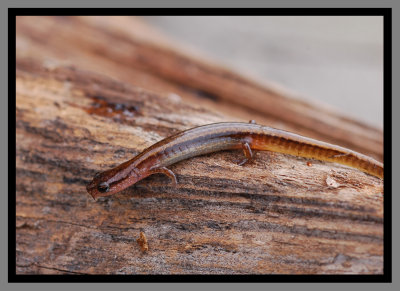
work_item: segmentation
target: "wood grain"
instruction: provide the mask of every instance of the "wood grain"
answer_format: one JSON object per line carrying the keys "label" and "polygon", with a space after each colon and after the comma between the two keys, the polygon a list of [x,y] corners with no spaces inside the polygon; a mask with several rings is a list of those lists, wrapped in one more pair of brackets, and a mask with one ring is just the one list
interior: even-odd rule
{"label": "wood grain", "polygon": [[[17,60],[16,154],[16,228],[17,274],[271,274],[379,274],[383,272],[383,184],[382,180],[344,166],[267,152],[258,152],[254,162],[242,167],[235,163],[241,151],[229,151],[212,154],[183,161],[171,167],[178,177],[178,187],[173,187],[163,175],[154,175],[112,197],[104,197],[95,201],[85,192],[85,186],[96,172],[112,167],[128,159],[156,141],[184,129],[207,123],[232,120],[238,117],[224,114],[185,101],[172,95],[147,90],[72,66],[45,65],[40,61],[27,61],[20,56]],[[142,231],[147,239],[149,251],[143,252],[137,241]]]}

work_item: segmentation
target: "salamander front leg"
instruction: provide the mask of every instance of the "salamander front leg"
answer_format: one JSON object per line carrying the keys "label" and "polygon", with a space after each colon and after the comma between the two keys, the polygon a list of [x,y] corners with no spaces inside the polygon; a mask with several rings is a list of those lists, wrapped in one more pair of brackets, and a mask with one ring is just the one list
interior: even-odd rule
{"label": "salamander front leg", "polygon": [[165,167],[161,167],[159,168],[155,168],[150,170],[152,174],[159,173],[167,175],[171,180],[175,187],[177,184],[177,179],[175,174],[169,169]]}
{"label": "salamander front leg", "polygon": [[253,155],[252,151],[248,142],[244,142],[243,144],[242,142],[242,148],[244,152],[245,158],[237,164],[241,166],[248,162],[252,160],[253,156]]}

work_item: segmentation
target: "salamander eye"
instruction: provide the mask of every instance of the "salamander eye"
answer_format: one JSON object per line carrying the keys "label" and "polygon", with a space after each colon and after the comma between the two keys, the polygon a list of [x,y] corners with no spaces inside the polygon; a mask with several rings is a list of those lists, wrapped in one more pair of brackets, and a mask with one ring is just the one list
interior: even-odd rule
{"label": "salamander eye", "polygon": [[100,183],[97,188],[98,191],[102,193],[105,193],[109,191],[110,189],[109,184],[105,182],[101,183]]}

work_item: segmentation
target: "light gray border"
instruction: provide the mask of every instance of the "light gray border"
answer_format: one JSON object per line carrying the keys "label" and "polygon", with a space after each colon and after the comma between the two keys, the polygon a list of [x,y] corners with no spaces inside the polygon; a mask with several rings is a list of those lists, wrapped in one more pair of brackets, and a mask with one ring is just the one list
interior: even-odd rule
{"label": "light gray border", "polygon": [[[6,138],[8,130],[7,114],[8,110],[7,102],[8,90],[7,83],[8,73],[7,69],[8,61],[7,51],[8,7],[93,7],[94,2],[89,0],[69,1],[60,1],[56,4],[52,1],[18,1],[2,0],[0,4],[0,60],[1,73],[0,84],[0,136],[4,137],[0,139],[0,168],[1,172],[0,179],[1,190],[0,213],[0,237],[0,290],[111,290],[168,290],[240,290],[244,289],[249,290],[325,290],[400,290],[399,278],[400,262],[399,248],[400,242],[399,237],[400,233],[399,224],[395,223],[400,220],[400,212],[395,210],[400,204],[400,181],[395,179],[393,183],[393,284],[367,283],[359,284],[355,283],[349,284],[281,284],[277,283],[269,284],[258,283],[250,284],[227,283],[213,284],[181,284],[175,283],[171,284],[163,283],[156,284],[150,283],[127,284],[123,283],[116,284],[92,283],[58,284],[8,283],[7,243],[8,224],[7,211],[7,177],[8,173],[7,164],[8,155]],[[393,92],[393,173],[399,173],[399,160],[400,154],[395,149],[400,149],[399,132],[395,125],[400,124],[400,116],[395,109],[400,109],[400,98],[399,77],[399,58],[396,53],[400,51],[399,42],[399,34],[396,28],[400,27],[399,18],[400,4],[399,0],[373,1],[360,1],[356,0],[338,1],[323,1],[307,0],[294,0],[264,1],[250,0],[246,1],[238,0],[229,1],[229,7],[317,7],[353,7],[392,7],[393,31]],[[225,0],[208,0],[187,2],[182,0],[163,0],[129,1],[117,0],[111,1],[99,0],[95,2],[96,7],[183,7],[228,7]]]}

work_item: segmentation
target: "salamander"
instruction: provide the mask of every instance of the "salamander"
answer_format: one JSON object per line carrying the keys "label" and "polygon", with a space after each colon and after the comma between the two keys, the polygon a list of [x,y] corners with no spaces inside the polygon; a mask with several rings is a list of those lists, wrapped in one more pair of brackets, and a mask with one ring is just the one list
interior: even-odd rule
{"label": "salamander", "polygon": [[253,120],[249,123],[235,122],[224,122],[205,125],[186,130],[164,139],[154,144],[130,160],[123,163],[114,168],[96,174],[92,181],[87,185],[87,191],[94,198],[112,195],[155,173],[161,173],[167,175],[177,185],[176,176],[167,166],[192,157],[223,150],[242,149],[244,153],[244,158],[238,165],[243,165],[253,158],[253,150],[271,151],[324,161],[337,163],[349,166],[383,179],[383,164],[372,158],[349,149],[310,138],[286,131],[257,124]]}

